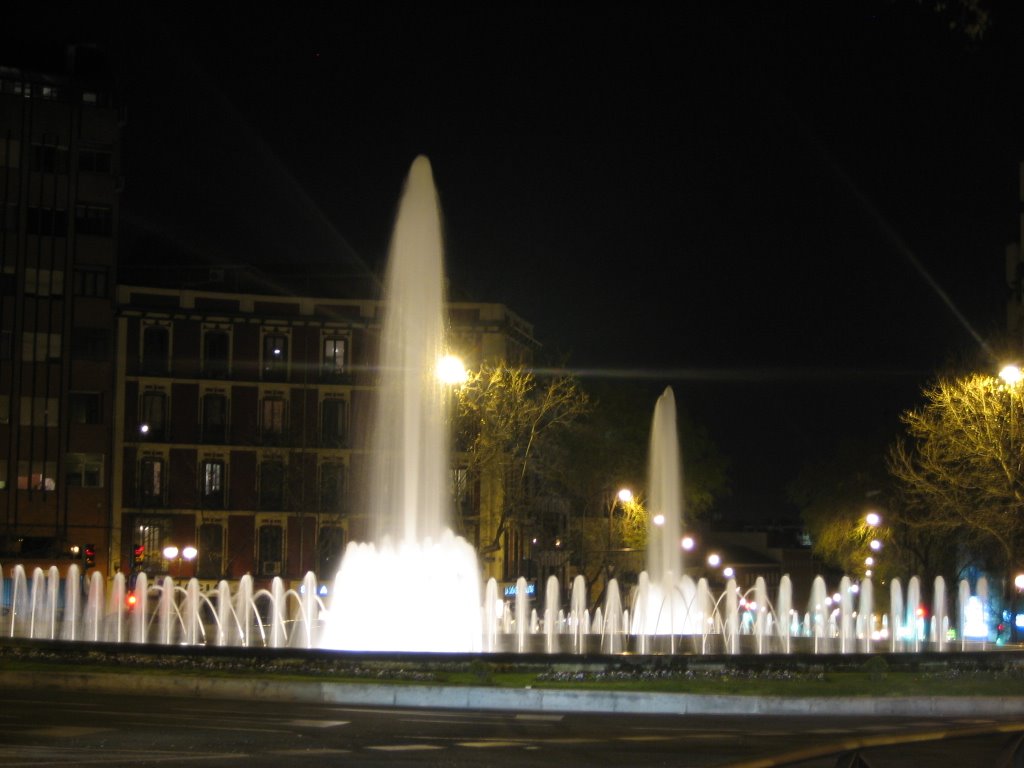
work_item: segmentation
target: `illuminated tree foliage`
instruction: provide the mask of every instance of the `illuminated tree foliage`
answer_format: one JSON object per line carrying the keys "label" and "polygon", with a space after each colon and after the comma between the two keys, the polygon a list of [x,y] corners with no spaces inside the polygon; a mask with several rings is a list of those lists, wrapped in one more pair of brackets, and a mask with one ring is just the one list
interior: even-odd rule
{"label": "illuminated tree foliage", "polygon": [[1024,402],[1024,384],[1009,385],[992,376],[974,375],[960,378],[942,378],[924,390],[925,405],[902,415],[908,436],[893,447],[888,458],[889,470],[899,485],[902,502],[901,523],[913,530],[948,541],[955,540],[960,550],[995,567],[1011,568],[1024,553]]}
{"label": "illuminated tree foliage", "polygon": [[568,469],[560,458],[559,439],[580,419],[590,412],[590,399],[571,376],[557,376],[539,379],[525,368],[496,365],[470,373],[468,381],[459,388],[456,448],[463,457],[467,484],[500,478],[499,513],[496,524],[487,531],[491,541],[480,543],[484,552],[497,551],[510,524],[532,529],[543,512],[543,501],[559,483],[559,479]]}

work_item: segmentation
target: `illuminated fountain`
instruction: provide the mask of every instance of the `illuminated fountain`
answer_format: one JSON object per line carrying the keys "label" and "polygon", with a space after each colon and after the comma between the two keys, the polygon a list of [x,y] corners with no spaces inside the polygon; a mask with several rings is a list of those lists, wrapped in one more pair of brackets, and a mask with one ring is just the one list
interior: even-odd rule
{"label": "illuminated fountain", "polygon": [[[450,392],[435,370],[446,352],[441,218],[430,163],[421,156],[413,162],[401,200],[390,247],[385,292],[385,310],[380,353],[380,382],[371,450],[372,476],[369,492],[370,516],[377,531],[373,542],[349,544],[336,577],[320,647],[334,649],[408,651],[480,651],[482,641],[480,579],[475,549],[449,530],[452,512],[448,475],[450,467],[447,410]],[[415,585],[416,597],[410,600],[411,586]]]}
{"label": "illuminated fountain", "polygon": [[[705,577],[695,580],[684,573],[679,529],[683,517],[682,476],[674,394],[669,387],[657,400],[651,427],[648,504],[652,513],[647,568],[631,591],[611,579],[602,606],[587,606],[583,576],[575,576],[567,606],[556,578],[536,587],[536,603],[528,595],[528,581],[520,577],[510,595],[490,579],[482,593],[475,549],[451,532],[447,407],[450,393],[435,375],[435,365],[445,351],[441,219],[429,161],[421,157],[412,164],[401,200],[389,252],[381,346],[379,400],[374,425],[369,515],[375,526],[372,541],[349,544],[325,607],[312,572],[290,587],[278,576],[267,589],[256,589],[251,576],[244,576],[233,589],[223,580],[206,593],[194,577],[182,585],[167,576],[151,582],[141,573],[130,591],[122,573],[107,581],[97,572],[84,579],[76,565],[69,566],[63,579],[56,568],[27,571],[17,564],[6,577],[0,566],[0,635],[4,637],[70,641],[410,652],[683,653],[841,653],[984,647],[989,624],[987,583],[958,584],[955,619],[948,614],[945,582],[935,579],[929,623],[922,614],[920,580],[891,581],[888,613],[876,621],[872,583],[843,578],[832,594],[820,577],[814,580],[807,607],[794,605],[791,580],[785,574],[772,595],[762,577],[743,590],[732,577],[717,594]],[[949,629],[956,630],[957,644],[946,641]]]}

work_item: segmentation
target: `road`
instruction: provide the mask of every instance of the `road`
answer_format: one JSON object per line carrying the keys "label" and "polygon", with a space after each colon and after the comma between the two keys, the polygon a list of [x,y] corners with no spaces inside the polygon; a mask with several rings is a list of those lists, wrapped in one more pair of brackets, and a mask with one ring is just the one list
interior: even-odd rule
{"label": "road", "polygon": [[[1000,724],[996,719],[834,718],[539,714],[416,709],[408,710],[129,695],[84,695],[45,690],[15,689],[0,693],[0,764],[8,768],[19,766],[208,766],[231,765],[258,766],[487,766],[525,768],[536,766],[720,766],[855,739],[926,733],[953,728],[975,729]],[[869,753],[872,768],[918,764],[991,767],[1012,736],[999,734],[889,748]],[[803,768],[836,765],[836,756],[798,763]]]}

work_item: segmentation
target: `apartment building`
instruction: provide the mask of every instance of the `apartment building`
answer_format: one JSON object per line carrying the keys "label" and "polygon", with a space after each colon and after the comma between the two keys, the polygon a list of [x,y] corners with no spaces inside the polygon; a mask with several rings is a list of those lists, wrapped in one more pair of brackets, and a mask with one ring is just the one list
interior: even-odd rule
{"label": "apartment building", "polygon": [[[324,580],[334,575],[347,540],[365,537],[368,527],[355,478],[364,477],[366,435],[375,384],[374,362],[381,315],[380,301],[186,290],[123,285],[117,287],[117,378],[111,563],[125,572],[137,569],[212,582],[242,577],[298,579],[311,570]],[[528,362],[535,346],[531,327],[500,304],[449,304],[454,346],[471,367],[485,361]],[[490,517],[480,512],[480,494],[472,494],[463,511],[474,539]],[[167,546],[196,549],[194,559],[164,557]]]}
{"label": "apartment building", "polygon": [[106,78],[88,50],[71,48],[63,52],[59,75],[0,65],[0,563],[50,564],[78,558],[105,568],[112,520],[111,490],[114,363],[113,333],[122,116],[105,84]]}

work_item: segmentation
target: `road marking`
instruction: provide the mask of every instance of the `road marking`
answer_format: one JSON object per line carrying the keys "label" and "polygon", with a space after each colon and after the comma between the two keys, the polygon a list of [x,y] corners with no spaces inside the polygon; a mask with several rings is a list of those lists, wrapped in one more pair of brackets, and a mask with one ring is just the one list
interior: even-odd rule
{"label": "road marking", "polygon": [[295,719],[286,722],[285,724],[293,726],[320,728],[328,728],[350,724],[350,721],[321,720],[303,719]]}
{"label": "road marking", "polygon": [[523,746],[523,742],[511,741],[503,741],[495,740],[493,741],[456,742],[456,746],[471,748],[483,748],[506,747],[519,747]]}
{"label": "road marking", "polygon": [[109,731],[114,729],[107,727],[65,726],[53,726],[41,728],[31,729],[22,732],[29,735],[50,738],[73,738],[95,734]]}
{"label": "road marking", "polygon": [[381,751],[395,752],[402,751],[417,751],[440,750],[445,748],[437,745],[419,744],[409,744],[407,745],[379,745],[366,747],[366,749]]}

